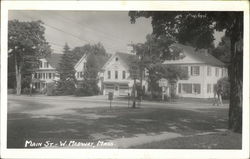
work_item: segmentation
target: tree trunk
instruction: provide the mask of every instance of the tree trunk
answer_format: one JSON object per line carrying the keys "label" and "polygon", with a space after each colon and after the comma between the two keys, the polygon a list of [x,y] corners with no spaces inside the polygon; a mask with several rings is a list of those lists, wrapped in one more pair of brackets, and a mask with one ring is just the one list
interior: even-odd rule
{"label": "tree trunk", "polygon": [[15,67],[16,81],[16,94],[19,95],[21,94],[21,68],[22,67],[18,66],[17,57],[16,59],[16,54],[14,55],[15,57]]}
{"label": "tree trunk", "polygon": [[240,41],[233,37],[231,39],[231,64],[229,67],[230,87],[230,96],[229,115],[229,129],[235,132],[242,132],[242,97],[243,91],[242,93],[243,77],[243,50],[238,48],[243,44],[239,42]]}

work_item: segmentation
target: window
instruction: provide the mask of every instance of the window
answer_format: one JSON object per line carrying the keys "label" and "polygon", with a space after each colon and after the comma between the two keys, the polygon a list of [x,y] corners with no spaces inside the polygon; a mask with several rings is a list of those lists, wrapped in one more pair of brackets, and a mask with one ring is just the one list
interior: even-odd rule
{"label": "window", "polygon": [[188,66],[184,66],[183,69],[184,70],[187,75],[188,73]]}
{"label": "window", "polygon": [[181,93],[181,83],[179,83],[178,86],[178,92]]}
{"label": "window", "polygon": [[51,73],[49,73],[49,79],[51,79]]}
{"label": "window", "polygon": [[48,68],[48,64],[49,66],[48,62],[44,62],[44,68]]}
{"label": "window", "polygon": [[191,69],[191,75],[194,76],[199,76],[200,72],[200,67],[198,66],[192,66]]}
{"label": "window", "polygon": [[55,77],[55,73],[53,73],[53,80]]}
{"label": "window", "polygon": [[77,78],[79,78],[80,74],[79,76],[79,72],[77,72]]}
{"label": "window", "polygon": [[45,73],[45,77],[47,80],[48,76],[48,73]]}
{"label": "window", "polygon": [[118,79],[118,71],[115,71],[115,79]]}
{"label": "window", "polygon": [[83,72],[80,72],[80,78],[84,77],[83,76]]}
{"label": "window", "polygon": [[201,88],[200,84],[193,84],[193,92],[196,94],[200,94],[201,92]]}
{"label": "window", "polygon": [[208,66],[207,69],[207,76],[211,76],[211,67]]}
{"label": "window", "polygon": [[219,68],[216,68],[215,72],[215,76],[218,77],[219,75]]}
{"label": "window", "polygon": [[43,79],[45,79],[45,73],[43,73]]}
{"label": "window", "polygon": [[111,71],[108,71],[108,79],[112,78],[111,77]]}
{"label": "window", "polygon": [[127,72],[123,71],[123,76],[122,76],[124,80],[126,77],[126,73]]}
{"label": "window", "polygon": [[118,57],[117,58],[116,56],[115,61],[118,61]]}
{"label": "window", "polygon": [[190,94],[192,93],[192,84],[182,84],[182,87],[183,93]]}
{"label": "window", "polygon": [[212,92],[211,88],[211,84],[207,84],[207,93],[211,93]]}
{"label": "window", "polygon": [[39,65],[39,67],[42,68],[42,62],[40,60]]}

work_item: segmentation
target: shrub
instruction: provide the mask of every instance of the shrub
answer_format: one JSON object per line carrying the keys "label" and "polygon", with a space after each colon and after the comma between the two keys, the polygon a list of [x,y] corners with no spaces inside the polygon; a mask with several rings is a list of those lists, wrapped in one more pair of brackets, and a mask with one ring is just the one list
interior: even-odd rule
{"label": "shrub", "polygon": [[58,95],[73,95],[75,91],[75,85],[74,81],[69,81],[71,80],[65,81],[60,80],[60,81],[57,82],[56,87],[55,94]]}
{"label": "shrub", "polygon": [[99,89],[95,81],[90,81],[91,80],[87,81],[83,81],[80,86],[80,88],[77,88],[75,91],[75,95],[78,96],[88,96],[97,95],[99,93]]}
{"label": "shrub", "polygon": [[56,86],[55,82],[51,83],[47,83],[46,94],[48,96],[52,96],[57,95],[56,92]]}

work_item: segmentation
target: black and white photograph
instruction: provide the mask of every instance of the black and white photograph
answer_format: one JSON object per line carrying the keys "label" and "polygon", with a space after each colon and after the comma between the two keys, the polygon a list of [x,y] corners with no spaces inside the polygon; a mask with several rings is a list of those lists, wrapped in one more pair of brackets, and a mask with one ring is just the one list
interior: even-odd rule
{"label": "black and white photograph", "polygon": [[[57,9],[9,9],[7,21],[7,47],[6,52],[2,52],[1,59],[6,61],[6,71],[6,76],[1,76],[1,85],[6,88],[6,131],[6,150],[65,150],[69,149],[86,150],[117,150],[147,150],[243,150],[243,138],[246,132],[243,124],[249,119],[249,110],[243,107],[249,107],[249,102],[244,104],[243,100],[249,100],[244,94],[243,88],[248,87],[249,81],[244,81],[242,77],[250,76],[242,71],[246,69],[244,58],[249,58],[249,53],[244,50],[246,43],[245,15],[249,16],[244,9],[234,10],[197,10],[145,10],[141,9],[121,10],[103,10],[95,9],[91,10]],[[243,120],[244,112],[248,117]],[[5,98],[1,91],[1,99]],[[4,77],[7,83],[2,83]]]}

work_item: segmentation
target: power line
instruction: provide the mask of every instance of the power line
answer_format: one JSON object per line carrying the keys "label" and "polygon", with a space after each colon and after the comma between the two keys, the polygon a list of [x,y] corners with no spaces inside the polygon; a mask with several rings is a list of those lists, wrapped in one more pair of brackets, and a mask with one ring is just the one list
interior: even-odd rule
{"label": "power line", "polygon": [[[87,40],[80,38],[71,33],[65,31],[56,27],[51,25],[44,22],[43,21],[43,25],[44,25],[48,27],[52,28],[58,31],[62,32],[66,34],[68,34],[77,39],[81,41],[83,41],[89,43]],[[107,47],[105,48],[112,49],[116,50],[116,48],[114,47]],[[29,17],[32,21],[33,20],[35,19],[25,14],[25,16]]]}

